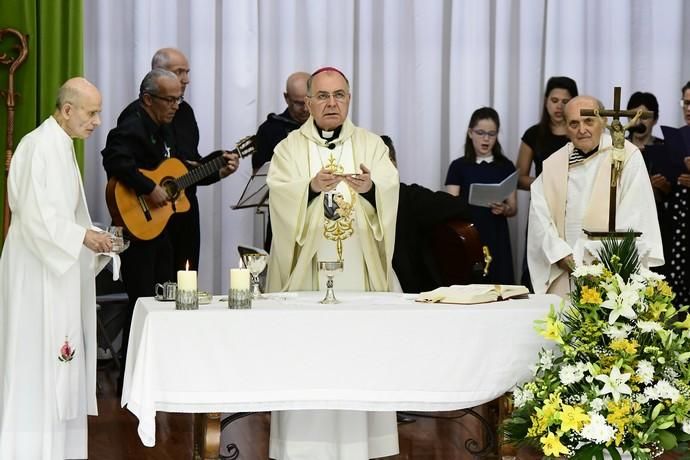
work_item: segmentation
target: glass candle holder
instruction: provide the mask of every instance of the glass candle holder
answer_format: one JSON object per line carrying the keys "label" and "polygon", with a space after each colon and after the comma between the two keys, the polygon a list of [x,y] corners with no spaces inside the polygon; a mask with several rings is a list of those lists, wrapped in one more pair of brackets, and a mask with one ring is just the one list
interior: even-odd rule
{"label": "glass candle holder", "polygon": [[250,309],[251,305],[252,295],[250,289],[236,289],[230,288],[228,295],[228,309]]}
{"label": "glass candle holder", "polygon": [[177,291],[176,300],[176,310],[198,310],[198,297],[197,290],[183,290],[178,287]]}

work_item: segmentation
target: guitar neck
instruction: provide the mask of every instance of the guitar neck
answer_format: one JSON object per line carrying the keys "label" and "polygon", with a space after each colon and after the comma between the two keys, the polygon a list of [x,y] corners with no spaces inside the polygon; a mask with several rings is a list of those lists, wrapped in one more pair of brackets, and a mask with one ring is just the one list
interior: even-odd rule
{"label": "guitar neck", "polygon": [[217,173],[227,163],[222,155],[219,156],[209,161],[205,162],[191,170],[187,173],[179,177],[175,181],[179,189],[185,189],[196,184],[201,181],[210,176]]}
{"label": "guitar neck", "polygon": [[[206,178],[216,173],[226,165],[226,161],[222,154],[221,150],[220,153],[214,158],[201,164],[175,180],[179,189],[184,189],[194,185]],[[247,157],[255,152],[255,136],[249,136],[242,139],[237,143],[235,148],[230,152],[237,154],[241,158]]]}

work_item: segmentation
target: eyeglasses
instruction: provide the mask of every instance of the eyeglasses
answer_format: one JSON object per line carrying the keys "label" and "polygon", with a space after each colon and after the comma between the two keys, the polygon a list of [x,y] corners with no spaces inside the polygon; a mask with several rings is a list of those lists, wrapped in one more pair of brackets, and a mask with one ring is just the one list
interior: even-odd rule
{"label": "eyeglasses", "polygon": [[157,99],[161,100],[165,102],[169,105],[171,106],[176,104],[180,104],[184,101],[184,97],[182,96],[177,97],[173,96],[169,96],[165,97],[150,93],[148,93],[151,97]]}
{"label": "eyeglasses", "polygon": [[324,102],[329,101],[332,97],[338,102],[343,102],[347,99],[348,93],[341,90],[339,90],[332,93],[326,92],[319,92],[315,94],[317,95],[307,97],[314,98],[319,102]]}
{"label": "eyeglasses", "polygon": [[688,108],[686,107],[690,106],[690,100],[681,99],[680,102],[680,106],[683,108]]}
{"label": "eyeglasses", "polygon": [[486,137],[493,138],[497,136],[497,132],[496,131],[492,131],[476,130],[473,129],[472,131],[476,136],[481,137]]}

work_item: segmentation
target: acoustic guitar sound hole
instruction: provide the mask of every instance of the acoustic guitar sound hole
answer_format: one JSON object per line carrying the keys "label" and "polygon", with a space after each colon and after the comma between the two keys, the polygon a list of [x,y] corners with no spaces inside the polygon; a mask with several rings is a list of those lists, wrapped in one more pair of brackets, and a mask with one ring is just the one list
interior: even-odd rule
{"label": "acoustic guitar sound hole", "polygon": [[173,177],[168,177],[163,179],[161,185],[172,199],[175,200],[178,198],[180,191],[178,186],[175,181]]}

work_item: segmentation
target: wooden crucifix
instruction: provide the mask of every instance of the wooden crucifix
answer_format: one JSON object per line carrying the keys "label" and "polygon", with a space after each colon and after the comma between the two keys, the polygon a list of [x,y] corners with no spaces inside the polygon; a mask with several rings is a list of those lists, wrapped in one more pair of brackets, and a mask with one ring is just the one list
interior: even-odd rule
{"label": "wooden crucifix", "polygon": [[[608,232],[600,232],[585,230],[586,234],[591,237],[599,238],[608,236],[621,237],[629,234],[631,232],[616,232],[616,206],[617,188],[621,173],[625,156],[625,130],[634,125],[641,119],[651,118],[655,115],[652,111],[632,110],[620,110],[621,87],[614,87],[614,88],[614,106],[612,110],[608,109],[597,110],[585,109],[581,109],[580,114],[583,116],[612,117],[612,121],[610,125],[606,125],[612,137],[611,174],[609,201],[609,207]],[[621,115],[632,119],[627,125],[623,126],[620,120]],[[633,232],[637,236],[642,234],[638,232]]]}

